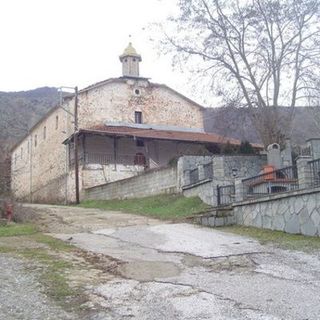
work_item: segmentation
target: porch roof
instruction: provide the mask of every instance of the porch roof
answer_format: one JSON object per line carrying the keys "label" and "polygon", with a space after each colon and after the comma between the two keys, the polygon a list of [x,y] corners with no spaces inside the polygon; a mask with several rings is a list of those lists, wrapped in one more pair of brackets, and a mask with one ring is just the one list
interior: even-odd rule
{"label": "porch roof", "polygon": [[[78,131],[78,135],[85,134],[103,135],[107,136],[122,137],[128,137],[146,139],[162,140],[177,141],[181,141],[197,143],[210,144],[225,144],[229,143],[232,145],[240,145],[241,141],[236,139],[224,137],[213,133],[210,133],[187,131],[163,130],[155,129],[133,128],[135,127],[122,126],[99,125],[86,129],[81,129]],[[73,140],[74,133],[67,139],[62,143],[66,144]],[[263,146],[259,144],[252,144],[253,147],[257,149],[263,149]]]}

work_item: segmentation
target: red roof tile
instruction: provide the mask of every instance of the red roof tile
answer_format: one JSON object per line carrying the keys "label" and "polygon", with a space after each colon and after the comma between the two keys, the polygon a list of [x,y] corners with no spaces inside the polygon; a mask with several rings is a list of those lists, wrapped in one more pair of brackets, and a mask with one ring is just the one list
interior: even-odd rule
{"label": "red roof tile", "polygon": [[[136,128],[132,127],[122,126],[114,126],[98,125],[87,129],[80,129],[80,132],[86,133],[99,134],[114,136],[125,136],[141,138],[150,139],[166,140],[170,140],[192,142],[205,143],[224,144],[229,143],[233,145],[240,145],[241,141],[236,139],[224,137],[213,133],[207,133],[187,131],[164,130],[154,129]],[[256,148],[263,149],[263,146],[259,144],[252,144],[252,146]]]}

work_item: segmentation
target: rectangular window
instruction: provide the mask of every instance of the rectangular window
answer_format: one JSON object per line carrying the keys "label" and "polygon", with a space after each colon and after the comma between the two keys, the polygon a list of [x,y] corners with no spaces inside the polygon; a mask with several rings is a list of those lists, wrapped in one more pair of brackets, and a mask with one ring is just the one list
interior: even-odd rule
{"label": "rectangular window", "polygon": [[45,141],[46,137],[46,126],[44,126],[43,131],[43,138]]}
{"label": "rectangular window", "polygon": [[21,146],[21,159],[23,159],[23,148]]}
{"label": "rectangular window", "polygon": [[56,117],[55,127],[56,131],[58,128],[59,118],[58,114]]}
{"label": "rectangular window", "polygon": [[144,141],[141,139],[137,139],[136,142],[136,146],[139,147],[144,147]]}
{"label": "rectangular window", "polygon": [[138,111],[135,111],[135,123],[140,124],[142,124],[142,112]]}
{"label": "rectangular window", "polygon": [[35,135],[34,138],[34,144],[36,148],[37,146],[37,135]]}

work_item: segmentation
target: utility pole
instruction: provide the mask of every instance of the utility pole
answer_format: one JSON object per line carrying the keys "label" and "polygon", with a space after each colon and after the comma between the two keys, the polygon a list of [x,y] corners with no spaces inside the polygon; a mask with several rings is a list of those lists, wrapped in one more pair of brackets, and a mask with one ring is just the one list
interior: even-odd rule
{"label": "utility pole", "polygon": [[76,204],[80,204],[79,187],[79,171],[78,152],[78,88],[77,86],[74,88],[75,92],[75,96],[74,115],[74,151],[75,171],[75,190],[76,200]]}
{"label": "utility pole", "polygon": [[[60,106],[64,111],[72,116],[74,121],[74,131],[73,135],[74,141],[74,152],[75,174],[75,188],[76,204],[80,204],[79,187],[79,171],[78,150],[78,99],[78,87],[69,87],[63,86],[58,89],[62,90],[60,92]],[[63,95],[62,89],[66,88],[64,89],[70,89],[74,90],[75,98],[74,108],[74,112],[73,113],[63,107],[63,100],[62,93]]]}

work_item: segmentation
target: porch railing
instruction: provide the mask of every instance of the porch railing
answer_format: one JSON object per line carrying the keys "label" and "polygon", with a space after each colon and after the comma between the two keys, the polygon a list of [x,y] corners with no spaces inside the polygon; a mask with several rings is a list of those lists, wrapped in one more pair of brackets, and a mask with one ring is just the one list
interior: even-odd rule
{"label": "porch railing", "polygon": [[104,165],[108,164],[112,162],[114,158],[113,155],[108,154],[104,153],[85,153],[85,158],[84,156],[85,162],[85,164],[100,164]]}
{"label": "porch railing", "polygon": [[292,166],[281,169],[269,172],[256,176],[248,178],[242,180],[243,186],[243,193],[245,198],[264,196],[270,194],[295,190],[299,188],[298,179],[297,168],[296,166]]}
{"label": "porch railing", "polygon": [[311,174],[311,183],[312,187],[315,187],[320,186],[320,159],[318,159],[308,162],[309,167]]}

